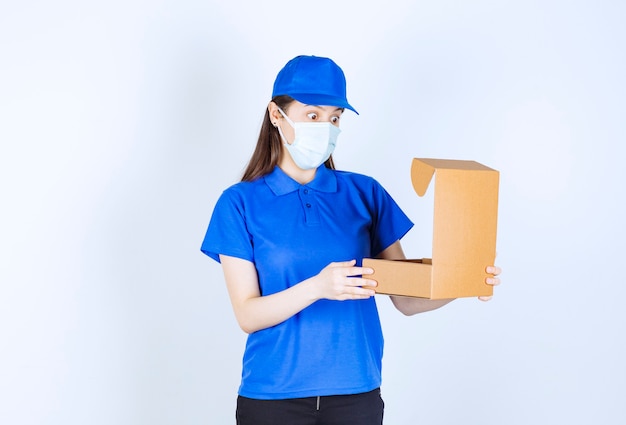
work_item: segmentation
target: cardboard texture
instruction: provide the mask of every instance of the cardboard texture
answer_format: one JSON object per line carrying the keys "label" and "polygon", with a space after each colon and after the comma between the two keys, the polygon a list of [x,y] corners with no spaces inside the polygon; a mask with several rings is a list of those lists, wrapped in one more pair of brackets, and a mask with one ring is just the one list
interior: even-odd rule
{"label": "cardboard texture", "polygon": [[377,293],[435,299],[467,297],[492,295],[493,287],[484,282],[489,275],[485,270],[486,266],[493,265],[495,260],[499,179],[499,172],[474,161],[414,158],[411,167],[411,177],[414,189],[419,196],[423,196],[434,177],[434,202],[432,258],[399,260],[363,259],[363,266],[375,269],[373,274],[363,276],[378,281]]}

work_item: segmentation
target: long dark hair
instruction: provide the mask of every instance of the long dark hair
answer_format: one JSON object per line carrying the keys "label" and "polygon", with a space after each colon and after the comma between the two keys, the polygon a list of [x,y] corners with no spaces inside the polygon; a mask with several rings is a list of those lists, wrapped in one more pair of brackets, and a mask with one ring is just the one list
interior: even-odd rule
{"label": "long dark hair", "polygon": [[[280,156],[282,149],[282,143],[280,135],[277,129],[272,124],[267,107],[261,127],[256,147],[243,174],[241,181],[252,181],[267,174],[271,173],[280,160]],[[272,101],[285,112],[294,99],[289,96],[281,95],[273,98]],[[335,169],[332,156],[324,163],[327,168]]]}

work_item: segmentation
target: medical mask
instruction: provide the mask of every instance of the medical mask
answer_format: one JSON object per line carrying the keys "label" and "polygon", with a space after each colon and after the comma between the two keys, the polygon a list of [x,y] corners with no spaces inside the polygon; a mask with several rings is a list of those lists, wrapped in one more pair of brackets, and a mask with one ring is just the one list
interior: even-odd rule
{"label": "medical mask", "polygon": [[279,111],[292,127],[295,135],[293,143],[288,144],[279,125],[277,128],[287,150],[298,167],[305,170],[317,168],[327,160],[334,150],[336,143],[336,139],[340,132],[339,128],[329,122],[292,122],[279,107]]}

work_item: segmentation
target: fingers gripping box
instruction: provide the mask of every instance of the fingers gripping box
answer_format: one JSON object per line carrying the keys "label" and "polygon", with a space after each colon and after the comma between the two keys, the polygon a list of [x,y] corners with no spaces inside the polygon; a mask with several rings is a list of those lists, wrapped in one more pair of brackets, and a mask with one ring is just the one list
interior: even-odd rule
{"label": "fingers gripping box", "polygon": [[375,269],[373,274],[363,276],[378,281],[377,293],[437,299],[493,295],[493,287],[484,282],[489,275],[485,270],[486,266],[493,265],[495,260],[499,179],[499,172],[474,161],[414,158],[411,169],[412,184],[417,194],[422,197],[434,179],[433,241],[431,258],[399,260],[363,259],[363,266]]}

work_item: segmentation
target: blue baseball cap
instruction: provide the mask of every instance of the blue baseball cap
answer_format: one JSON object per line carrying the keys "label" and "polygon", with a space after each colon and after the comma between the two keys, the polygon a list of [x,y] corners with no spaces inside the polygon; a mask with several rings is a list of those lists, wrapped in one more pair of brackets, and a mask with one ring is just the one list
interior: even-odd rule
{"label": "blue baseball cap", "polygon": [[347,101],[346,92],[346,80],[343,72],[339,66],[329,58],[302,55],[294,58],[285,65],[278,74],[274,83],[272,96],[287,95],[300,102],[308,105],[331,106],[346,108],[358,113]]}

